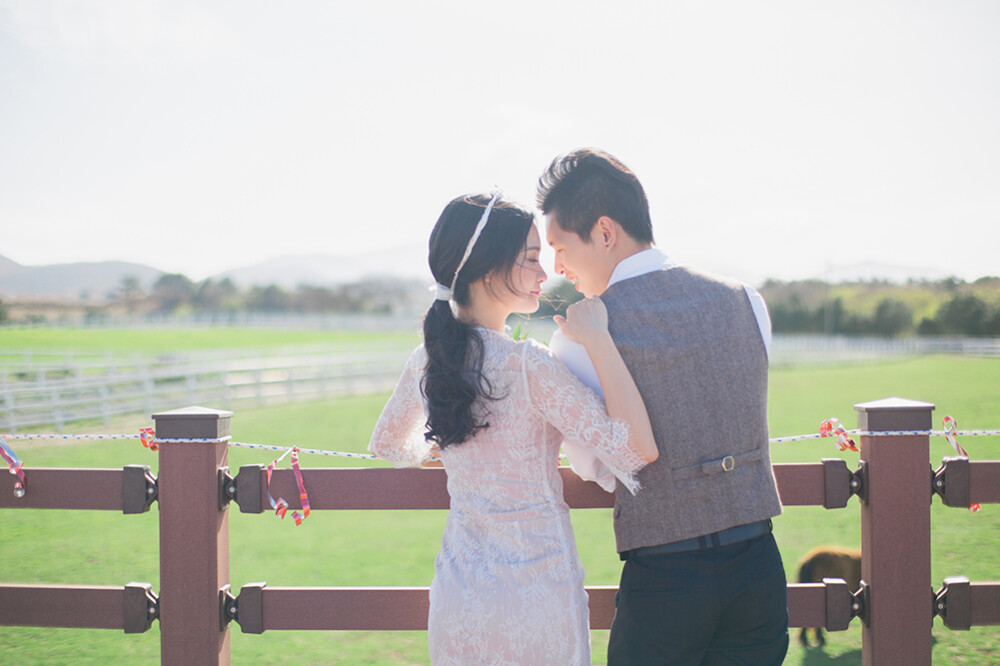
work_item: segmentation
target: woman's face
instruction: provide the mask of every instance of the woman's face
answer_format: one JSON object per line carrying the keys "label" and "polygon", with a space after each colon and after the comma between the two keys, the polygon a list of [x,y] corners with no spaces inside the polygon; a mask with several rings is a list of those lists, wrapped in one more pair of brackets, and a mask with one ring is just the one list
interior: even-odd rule
{"label": "woman's face", "polygon": [[510,273],[510,290],[504,299],[512,312],[521,313],[532,313],[538,309],[542,283],[548,278],[540,263],[540,235],[537,228],[533,223],[530,229],[524,246]]}

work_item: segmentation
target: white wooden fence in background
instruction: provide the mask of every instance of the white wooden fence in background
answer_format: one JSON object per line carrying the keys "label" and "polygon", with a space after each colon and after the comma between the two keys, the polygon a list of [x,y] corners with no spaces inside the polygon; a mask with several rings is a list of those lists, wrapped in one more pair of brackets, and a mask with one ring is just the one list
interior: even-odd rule
{"label": "white wooden fence in background", "polygon": [[[231,408],[237,403],[259,405],[388,391],[393,387],[411,350],[405,346],[372,345],[361,346],[300,346],[262,351],[218,350],[155,356],[70,353],[0,350],[0,431],[13,433],[24,428],[52,427],[61,432],[67,423],[100,419],[106,426],[115,415],[151,413],[194,404]],[[801,365],[836,362],[863,362],[883,358],[939,353],[1000,357],[1000,339],[940,339],[932,338],[890,339],[776,335],[771,350],[772,366]]]}
{"label": "white wooden fence in background", "polygon": [[107,426],[114,415],[152,413],[184,405],[202,404],[230,408],[236,403],[263,405],[391,390],[412,349],[374,345],[362,348],[328,347],[302,347],[256,353],[243,351],[218,351],[166,356],[135,356],[124,360],[109,355],[0,353],[0,432],[14,433],[23,428],[49,426],[61,432],[66,423],[97,418]]}

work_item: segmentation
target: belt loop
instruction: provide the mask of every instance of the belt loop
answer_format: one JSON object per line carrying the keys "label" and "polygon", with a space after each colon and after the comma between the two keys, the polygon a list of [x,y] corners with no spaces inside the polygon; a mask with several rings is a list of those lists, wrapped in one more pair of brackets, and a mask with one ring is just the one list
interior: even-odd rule
{"label": "belt loop", "polygon": [[712,544],[713,547],[717,548],[721,545],[720,544],[719,534],[716,532],[709,535],[711,536]]}

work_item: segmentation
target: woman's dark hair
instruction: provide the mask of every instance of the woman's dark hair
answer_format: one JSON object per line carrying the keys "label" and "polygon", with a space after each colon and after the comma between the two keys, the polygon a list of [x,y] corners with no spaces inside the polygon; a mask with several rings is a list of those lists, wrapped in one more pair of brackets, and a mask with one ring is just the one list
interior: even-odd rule
{"label": "woman's dark hair", "polygon": [[592,229],[601,216],[608,216],[617,221],[630,236],[640,242],[653,243],[653,236],[648,201],[642,186],[634,173],[612,155],[596,149],[584,148],[556,158],[539,179],[537,189],[537,205],[545,215],[555,212],[559,226],[564,230],[574,232],[585,242],[589,243]]}
{"label": "woman's dark hair", "polygon": [[[483,371],[483,341],[478,330],[454,317],[449,301],[435,300],[424,318],[424,345],[428,358],[421,389],[427,401],[428,413],[426,439],[443,448],[465,442],[479,430],[490,426],[488,422],[478,422],[473,410],[475,403],[498,398]],[[455,271],[491,197],[478,194],[458,197],[446,206],[433,229],[429,242],[429,262],[431,271],[438,284],[448,287],[454,282],[453,299],[458,305],[468,305],[471,284],[492,273],[508,288],[512,289],[511,272],[523,249],[534,220],[534,213],[521,206],[501,198],[495,203],[487,222],[470,255],[454,281]],[[488,411],[479,409],[482,418]]]}

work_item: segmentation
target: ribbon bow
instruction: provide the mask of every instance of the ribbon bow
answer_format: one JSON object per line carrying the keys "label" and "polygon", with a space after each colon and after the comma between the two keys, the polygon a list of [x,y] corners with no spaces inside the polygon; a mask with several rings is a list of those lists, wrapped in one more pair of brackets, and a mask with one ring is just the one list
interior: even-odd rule
{"label": "ribbon bow", "polygon": [[831,437],[836,436],[837,440],[836,447],[841,451],[849,449],[856,452],[859,451],[854,441],[848,434],[846,430],[842,427],[837,418],[831,418],[822,422],[820,426],[819,433],[821,437]]}
{"label": "ribbon bow", "polygon": [[266,471],[266,478],[268,489],[268,495],[271,506],[279,518],[283,519],[287,513],[288,503],[282,498],[274,499],[269,490],[272,473],[279,462],[287,455],[291,454],[291,463],[299,490],[301,503],[303,510],[302,514],[293,510],[292,517],[295,522],[296,526],[301,525],[302,521],[311,514],[307,493],[305,489],[298,461],[298,455],[299,451],[297,447],[292,447],[279,457],[268,465]]}
{"label": "ribbon bow", "polygon": [[[969,458],[968,454],[962,446],[957,441],[957,423],[953,417],[949,416],[945,416],[942,420],[946,439],[956,452],[965,458]],[[977,503],[969,504],[969,510],[974,513],[979,511],[982,507]]]}
{"label": "ribbon bow", "polygon": [[16,498],[20,498],[24,496],[26,492],[26,478],[23,469],[23,463],[9,446],[0,437],[0,456],[8,463],[9,469],[9,473],[18,477],[14,484],[13,492]]}
{"label": "ribbon bow", "polygon": [[148,448],[152,451],[158,451],[158,446],[154,429],[150,427],[145,427],[140,429],[140,440],[143,446]]}

